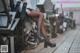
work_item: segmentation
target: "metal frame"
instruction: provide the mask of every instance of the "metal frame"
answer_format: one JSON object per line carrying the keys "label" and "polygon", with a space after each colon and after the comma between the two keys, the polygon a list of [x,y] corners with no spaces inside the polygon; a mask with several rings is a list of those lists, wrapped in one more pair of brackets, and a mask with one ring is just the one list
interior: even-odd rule
{"label": "metal frame", "polygon": [[[7,6],[5,0],[1,0],[3,4],[4,10],[4,12],[2,12],[4,16],[7,16],[8,20],[7,26],[4,27],[8,27],[8,23],[10,22],[10,17],[8,9],[6,6]],[[2,29],[4,26],[1,26]]]}

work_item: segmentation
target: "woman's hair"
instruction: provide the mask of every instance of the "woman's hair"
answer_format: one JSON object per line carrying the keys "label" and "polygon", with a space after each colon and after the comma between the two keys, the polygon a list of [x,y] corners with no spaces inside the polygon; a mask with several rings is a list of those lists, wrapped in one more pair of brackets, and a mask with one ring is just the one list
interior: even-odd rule
{"label": "woman's hair", "polygon": [[27,0],[20,0],[23,2],[27,2]]}
{"label": "woman's hair", "polygon": [[26,0],[22,0],[20,1],[24,1]]}
{"label": "woman's hair", "polygon": [[23,1],[25,0],[20,0]]}

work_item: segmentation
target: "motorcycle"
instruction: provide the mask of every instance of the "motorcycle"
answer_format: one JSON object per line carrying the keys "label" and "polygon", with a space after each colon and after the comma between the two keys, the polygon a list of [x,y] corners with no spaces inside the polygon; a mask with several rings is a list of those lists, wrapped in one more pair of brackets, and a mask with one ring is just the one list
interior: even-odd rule
{"label": "motorcycle", "polygon": [[[39,41],[38,40],[36,37],[37,34],[35,33],[37,32],[36,29],[36,25],[35,21],[32,25],[31,20],[30,21],[29,19],[25,21],[25,25],[23,30],[24,32],[24,42],[27,47],[30,48],[32,47],[33,48],[37,46]],[[28,18],[30,18],[29,16]]]}
{"label": "motorcycle", "polygon": [[44,39],[42,34],[39,32],[38,33],[38,29],[37,22],[32,19],[30,18],[32,17],[27,17],[29,18],[25,18],[24,25],[24,30],[23,28],[24,34],[24,42],[27,47],[28,48],[32,48],[30,49],[36,48],[39,44],[39,43],[43,41],[43,39]]}

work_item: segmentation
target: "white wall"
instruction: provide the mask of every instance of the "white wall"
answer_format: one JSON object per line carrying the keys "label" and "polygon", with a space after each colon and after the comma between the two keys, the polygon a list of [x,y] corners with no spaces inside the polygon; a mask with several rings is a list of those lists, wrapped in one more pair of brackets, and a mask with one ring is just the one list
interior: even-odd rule
{"label": "white wall", "polygon": [[52,0],[53,3],[56,4],[56,7],[60,7],[61,2],[64,8],[74,7],[77,8],[75,7],[80,7],[80,0]]}
{"label": "white wall", "polygon": [[61,8],[61,3],[62,5],[62,6],[64,10],[64,11],[68,11],[73,10],[74,12],[74,19],[76,20],[76,24],[80,24],[80,0],[52,0],[53,4],[56,4],[56,8],[57,7]]}
{"label": "white wall", "polygon": [[78,12],[74,12],[74,19],[76,20],[76,24],[79,24],[80,26],[80,11]]}

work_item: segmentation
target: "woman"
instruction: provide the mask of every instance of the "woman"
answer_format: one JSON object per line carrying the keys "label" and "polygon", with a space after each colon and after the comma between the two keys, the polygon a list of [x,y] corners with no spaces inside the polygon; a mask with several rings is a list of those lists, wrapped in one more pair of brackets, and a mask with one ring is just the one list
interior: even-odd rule
{"label": "woman", "polygon": [[[54,47],[56,46],[55,42],[54,44],[50,42],[48,36],[47,38],[47,33],[44,27],[44,18],[43,13],[40,12],[38,8],[38,10],[34,10],[37,8],[33,8],[31,5],[31,0],[21,0],[21,6],[20,4],[21,8],[24,2],[27,2],[27,6],[26,11],[27,15],[32,17],[34,20],[34,18],[37,19],[38,19],[38,31],[44,34],[45,41],[44,45],[45,49],[47,46]],[[30,9],[31,9],[31,10],[30,11]],[[37,17],[38,18],[36,18],[36,17]]]}

